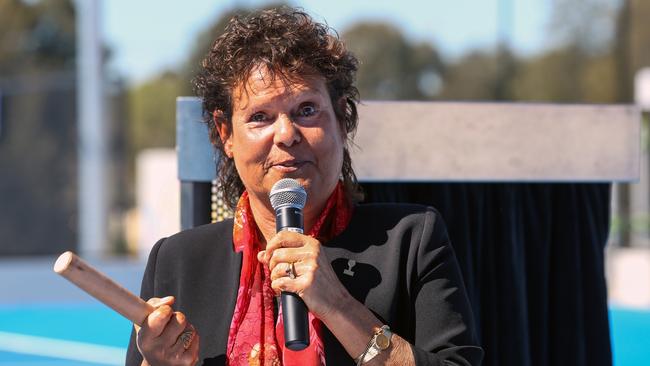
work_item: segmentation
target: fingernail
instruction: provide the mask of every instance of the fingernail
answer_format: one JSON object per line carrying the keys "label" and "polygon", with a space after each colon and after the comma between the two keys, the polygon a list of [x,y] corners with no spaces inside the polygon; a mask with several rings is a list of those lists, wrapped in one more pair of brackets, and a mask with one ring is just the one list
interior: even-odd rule
{"label": "fingernail", "polygon": [[172,300],[173,298],[173,296],[169,296],[162,298],[158,299],[154,305],[155,306],[159,306],[164,304]]}

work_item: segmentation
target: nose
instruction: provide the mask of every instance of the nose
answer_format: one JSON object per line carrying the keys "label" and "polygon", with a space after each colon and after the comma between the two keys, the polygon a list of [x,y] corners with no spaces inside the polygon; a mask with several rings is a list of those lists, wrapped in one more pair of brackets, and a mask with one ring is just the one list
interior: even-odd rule
{"label": "nose", "polygon": [[275,122],[274,141],[275,145],[284,145],[287,147],[293,146],[292,145],[301,141],[301,135],[299,130],[293,122],[290,117],[285,114],[280,114]]}

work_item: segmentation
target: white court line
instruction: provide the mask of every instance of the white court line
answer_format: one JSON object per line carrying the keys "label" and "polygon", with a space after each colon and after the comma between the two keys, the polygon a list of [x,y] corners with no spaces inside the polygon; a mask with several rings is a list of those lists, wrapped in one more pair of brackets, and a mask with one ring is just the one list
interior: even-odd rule
{"label": "white court line", "polygon": [[24,354],[95,363],[105,365],[123,365],[126,353],[126,349],[80,342],[64,340],[35,336],[0,331],[0,351],[5,351]]}

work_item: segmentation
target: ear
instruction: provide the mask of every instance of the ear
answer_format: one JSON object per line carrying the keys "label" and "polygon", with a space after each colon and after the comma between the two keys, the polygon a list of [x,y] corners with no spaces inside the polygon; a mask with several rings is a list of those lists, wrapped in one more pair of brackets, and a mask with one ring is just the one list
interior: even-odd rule
{"label": "ear", "polygon": [[213,113],[213,120],[217,129],[219,136],[224,147],[224,152],[229,158],[233,158],[232,149],[232,132],[225,115],[221,110],[216,109]]}

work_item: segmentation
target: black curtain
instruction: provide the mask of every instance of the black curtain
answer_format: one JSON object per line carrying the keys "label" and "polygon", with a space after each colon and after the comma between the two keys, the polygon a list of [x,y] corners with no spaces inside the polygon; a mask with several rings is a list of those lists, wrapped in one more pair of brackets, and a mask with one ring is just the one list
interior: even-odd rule
{"label": "black curtain", "polygon": [[430,205],[438,209],[444,218],[463,273],[485,354],[484,365],[524,366],[549,365],[612,365],[604,267],[604,251],[609,229],[610,184],[477,183],[382,183],[362,183],[367,202],[410,202]]}

